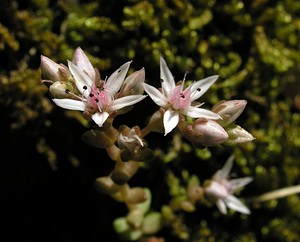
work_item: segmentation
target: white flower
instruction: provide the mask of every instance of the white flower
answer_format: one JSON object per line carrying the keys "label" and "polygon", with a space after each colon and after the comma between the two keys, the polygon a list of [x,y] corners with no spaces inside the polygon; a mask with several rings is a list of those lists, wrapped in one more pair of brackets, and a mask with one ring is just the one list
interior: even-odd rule
{"label": "white flower", "polygon": [[204,188],[205,195],[209,201],[215,202],[221,213],[227,214],[227,207],[244,214],[250,214],[250,210],[236,197],[232,194],[240,188],[245,186],[253,180],[251,177],[240,178],[234,179],[229,179],[229,173],[232,167],[234,158],[232,155],[227,161],[223,167],[223,168],[217,171],[211,180],[205,182]]}
{"label": "white flower", "polygon": [[[86,114],[89,114],[91,118],[100,128],[104,123],[111,114],[116,114],[118,110],[128,106],[130,106],[142,100],[147,96],[143,95],[129,95],[117,98],[117,95],[123,83],[131,62],[131,61],[125,63],[117,70],[105,81],[98,79],[95,71],[87,57],[81,49],[77,49],[74,56],[73,62],[68,61],[68,67],[74,79],[77,88],[81,94],[80,96],[75,94],[72,95],[72,99],[67,98],[61,99],[54,98],[53,100],[55,104],[65,109],[82,111]],[[72,94],[67,88],[66,93]]]}
{"label": "white flower", "polygon": [[195,101],[202,96],[217,79],[219,77],[216,75],[195,82],[184,90],[184,81],[177,85],[176,86],[175,81],[164,59],[161,56],[160,61],[160,69],[161,87],[162,85],[161,91],[150,85],[144,83],[144,88],[154,102],[165,110],[163,118],[163,122],[165,131],[165,135],[172,131],[176,127],[179,122],[180,116],[182,114],[188,116],[192,118],[199,118],[201,117],[209,119],[220,119],[221,117],[217,114],[211,111],[205,109],[199,108],[202,104],[194,104],[194,100]]}

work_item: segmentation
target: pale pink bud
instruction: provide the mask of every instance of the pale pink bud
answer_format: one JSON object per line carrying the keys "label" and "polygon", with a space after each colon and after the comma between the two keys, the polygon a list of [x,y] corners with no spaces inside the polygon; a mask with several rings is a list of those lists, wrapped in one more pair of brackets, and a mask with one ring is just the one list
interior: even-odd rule
{"label": "pale pink bud", "polygon": [[202,118],[198,118],[193,124],[187,124],[181,127],[181,131],[186,138],[191,141],[194,145],[199,146],[213,146],[222,143],[228,139],[228,135],[221,125],[220,125],[215,121]]}
{"label": "pale pink bud", "polygon": [[66,80],[69,75],[70,77],[70,75],[67,69],[62,65],[60,65],[55,62],[49,58],[45,56],[41,55],[41,65],[40,65],[42,73],[43,78],[45,78],[50,80],[53,82]]}
{"label": "pale pink bud", "polygon": [[227,130],[229,137],[229,139],[225,142],[228,144],[234,144],[243,143],[251,141],[255,139],[250,133],[238,125],[235,125],[235,126]]}
{"label": "pale pink bud", "polygon": [[145,72],[144,68],[134,72],[127,77],[124,82],[120,90],[119,95],[120,97],[130,95],[139,95],[144,93],[144,89],[143,84],[145,80]]}
{"label": "pale pink bud", "polygon": [[222,126],[226,126],[232,123],[238,118],[245,108],[247,101],[245,100],[233,100],[227,101],[223,100],[213,106],[212,111],[218,114],[223,118],[219,120],[219,122]]}

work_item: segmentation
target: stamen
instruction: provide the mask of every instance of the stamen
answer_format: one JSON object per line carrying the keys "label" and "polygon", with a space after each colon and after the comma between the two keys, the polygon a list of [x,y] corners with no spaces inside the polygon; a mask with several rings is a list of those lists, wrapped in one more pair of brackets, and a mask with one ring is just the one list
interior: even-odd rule
{"label": "stamen", "polygon": [[83,89],[86,90],[87,90],[87,86],[83,86]]}
{"label": "stamen", "polygon": [[160,82],[163,83],[165,81],[162,79],[160,79]]}
{"label": "stamen", "polygon": [[183,98],[185,98],[185,95],[182,93],[180,93],[180,97]]}
{"label": "stamen", "polygon": [[200,92],[201,90],[201,88],[197,88],[197,91]]}
{"label": "stamen", "polygon": [[91,97],[94,97],[94,94],[90,93],[89,96],[89,97],[93,98]]}
{"label": "stamen", "polygon": [[83,98],[73,93],[68,89],[65,90],[66,94],[67,94],[71,96],[77,98],[75,99],[84,100]]}
{"label": "stamen", "polygon": [[183,81],[184,83],[187,75],[188,74],[190,73],[188,72],[187,70],[184,75]]}
{"label": "stamen", "polygon": [[96,98],[95,100],[97,104],[99,101],[100,100]]}

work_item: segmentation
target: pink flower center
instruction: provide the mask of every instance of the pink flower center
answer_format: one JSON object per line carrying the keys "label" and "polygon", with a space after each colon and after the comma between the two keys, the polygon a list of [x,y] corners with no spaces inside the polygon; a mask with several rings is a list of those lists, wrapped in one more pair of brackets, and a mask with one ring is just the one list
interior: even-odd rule
{"label": "pink flower center", "polygon": [[107,88],[106,88],[104,84],[102,88],[99,88],[93,85],[91,89],[91,91],[88,97],[87,98],[87,104],[93,108],[94,109],[99,109],[102,113],[102,110],[108,106],[109,106],[113,99]]}
{"label": "pink flower center", "polygon": [[185,89],[187,90],[182,91],[182,85],[177,85],[173,90],[172,94],[169,99],[169,101],[172,106],[175,110],[183,110],[190,106],[191,104],[190,94],[191,94],[190,88]]}

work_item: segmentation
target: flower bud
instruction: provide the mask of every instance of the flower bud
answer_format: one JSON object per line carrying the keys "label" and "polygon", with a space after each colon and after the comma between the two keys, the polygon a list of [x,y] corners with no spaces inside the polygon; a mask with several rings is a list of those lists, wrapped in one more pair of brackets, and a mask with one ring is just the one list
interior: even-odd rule
{"label": "flower bud", "polygon": [[251,141],[255,139],[250,133],[238,125],[234,125],[233,127],[228,129],[227,131],[229,136],[229,138],[226,142],[226,144],[232,145],[240,143],[243,143]]}
{"label": "flower bud", "polygon": [[144,91],[143,84],[145,80],[145,72],[144,68],[143,68],[138,71],[136,71],[131,74],[125,79],[123,84],[120,90],[120,94],[119,92],[120,97],[131,95],[138,95],[143,94]]}
{"label": "flower bud", "polygon": [[223,100],[213,106],[212,111],[218,114],[223,118],[218,121],[222,126],[227,126],[232,123],[238,118],[245,108],[247,101],[245,100],[233,100],[227,101]]}
{"label": "flower bud", "polygon": [[196,146],[213,146],[222,143],[228,139],[228,135],[221,125],[220,125],[215,121],[202,118],[198,118],[193,124],[184,124],[180,129],[183,135]]}
{"label": "flower bud", "polygon": [[71,76],[67,68],[62,65],[58,64],[47,57],[42,55],[41,58],[41,69],[43,77],[49,79],[54,82],[59,81],[67,81],[70,76]]}

